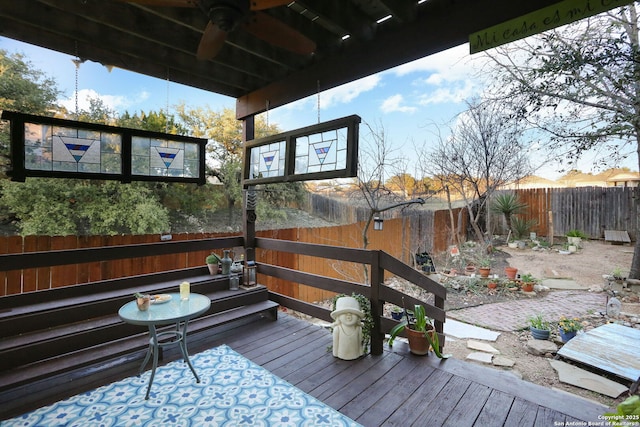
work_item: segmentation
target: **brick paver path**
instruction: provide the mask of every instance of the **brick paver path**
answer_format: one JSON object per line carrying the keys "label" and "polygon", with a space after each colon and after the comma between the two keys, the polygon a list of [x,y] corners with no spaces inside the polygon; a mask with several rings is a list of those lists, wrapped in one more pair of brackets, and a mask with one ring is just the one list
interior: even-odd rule
{"label": "brick paver path", "polygon": [[448,311],[447,317],[467,323],[499,331],[514,331],[528,327],[527,318],[541,313],[547,321],[556,322],[563,315],[567,317],[580,317],[590,313],[606,312],[607,293],[595,293],[586,291],[568,290],[561,291],[551,291],[541,298],[527,298],[511,301],[488,304],[461,309]]}

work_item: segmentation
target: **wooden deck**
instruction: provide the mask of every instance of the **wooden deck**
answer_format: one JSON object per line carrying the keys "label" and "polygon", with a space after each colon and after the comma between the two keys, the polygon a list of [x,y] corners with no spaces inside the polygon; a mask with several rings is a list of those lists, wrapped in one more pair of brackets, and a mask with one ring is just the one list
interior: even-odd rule
{"label": "wooden deck", "polygon": [[[254,322],[225,325],[214,334],[189,336],[189,349],[191,354],[222,344],[227,344],[236,351],[313,396],[365,426],[473,426],[542,426],[565,425],[572,421],[596,422],[606,408],[588,401],[517,379],[513,374],[453,359],[442,362],[434,356],[420,357],[411,355],[406,345],[398,342],[390,352],[387,346],[382,356],[367,356],[356,361],[345,361],[334,358],[330,350],[331,334],[325,329],[281,312],[277,321],[261,318]],[[127,356],[126,360],[113,364],[102,374],[94,368],[90,381],[69,381],[58,398],[63,399],[62,394],[74,394],[134,374],[144,354],[140,352]],[[164,363],[179,357],[177,351],[168,350],[164,355]]]}
{"label": "wooden deck", "polygon": [[356,361],[345,361],[334,358],[330,350],[331,336],[327,330],[282,313],[276,322],[266,321],[222,334],[211,345],[225,344],[287,381],[365,426],[484,426],[541,426],[568,425],[572,421],[597,422],[607,408],[583,399],[520,380],[508,372],[485,367],[454,359],[442,362],[434,356],[420,357],[411,355],[406,345],[397,342],[390,352],[387,346],[382,356],[368,356]]}

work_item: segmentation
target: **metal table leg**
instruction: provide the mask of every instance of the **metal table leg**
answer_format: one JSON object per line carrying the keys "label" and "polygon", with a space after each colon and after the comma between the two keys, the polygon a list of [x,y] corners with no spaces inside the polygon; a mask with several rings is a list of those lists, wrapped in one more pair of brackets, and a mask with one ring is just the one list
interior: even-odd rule
{"label": "metal table leg", "polygon": [[[153,360],[151,373],[145,397],[145,401],[149,399],[150,391],[155,375],[158,363],[159,347],[178,344],[184,360],[188,365],[197,382],[200,383],[200,379],[190,361],[188,353],[186,340],[187,332],[187,327],[188,321],[184,321],[181,326],[180,322],[176,323],[176,330],[163,332],[158,334],[154,325],[149,325],[149,329],[150,337],[148,350],[140,369],[139,376],[143,371],[153,354]],[[174,340],[169,342],[159,342],[163,338],[174,338]]]}
{"label": "metal table leg", "polygon": [[[179,342],[179,346],[183,356],[183,360],[187,363],[194,376],[196,379],[197,383],[200,383],[200,379],[190,361],[188,352],[187,347],[187,327],[188,321],[184,321],[182,327],[181,338]],[[176,327],[177,331],[180,327],[180,324],[177,322]]]}

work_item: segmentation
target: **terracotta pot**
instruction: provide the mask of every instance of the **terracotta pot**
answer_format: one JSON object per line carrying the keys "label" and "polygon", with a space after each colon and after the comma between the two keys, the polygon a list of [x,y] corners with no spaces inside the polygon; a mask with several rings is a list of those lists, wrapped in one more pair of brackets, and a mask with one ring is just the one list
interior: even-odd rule
{"label": "terracotta pot", "polygon": [[516,276],[518,269],[513,267],[505,267],[505,274],[508,279],[512,279],[512,280],[516,278]]}
{"label": "terracotta pot", "polygon": [[497,283],[495,282],[489,282],[487,285],[489,289],[496,289],[497,287]]}
{"label": "terracotta pot", "polygon": [[207,264],[209,271],[211,275],[215,275],[218,274],[218,265],[217,263],[215,264]]}
{"label": "terracotta pot", "polygon": [[479,269],[480,277],[485,278],[486,278],[489,276],[491,269],[488,267],[480,267]]}
{"label": "terracotta pot", "polygon": [[522,284],[521,288],[523,292],[532,292],[534,288],[534,284],[530,282],[525,282],[527,283],[522,283]]}
{"label": "terracotta pot", "polygon": [[[416,331],[408,328],[405,328],[406,333],[409,343],[410,352],[416,355],[424,355],[428,354],[430,347],[428,342],[423,332]],[[432,329],[427,332],[432,335],[436,332]]]}

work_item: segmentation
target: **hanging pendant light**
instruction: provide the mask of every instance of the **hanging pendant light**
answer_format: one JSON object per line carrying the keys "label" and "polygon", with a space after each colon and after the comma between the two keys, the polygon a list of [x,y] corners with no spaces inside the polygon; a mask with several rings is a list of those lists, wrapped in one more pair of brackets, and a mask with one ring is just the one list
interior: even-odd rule
{"label": "hanging pendant light", "polygon": [[383,219],[379,217],[374,217],[374,230],[380,231],[383,230]]}

